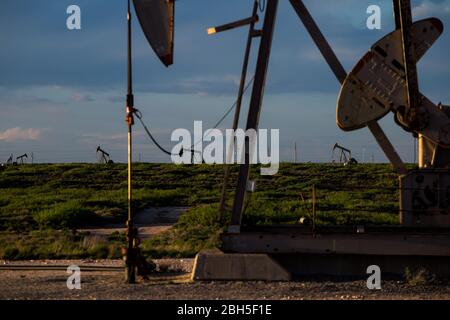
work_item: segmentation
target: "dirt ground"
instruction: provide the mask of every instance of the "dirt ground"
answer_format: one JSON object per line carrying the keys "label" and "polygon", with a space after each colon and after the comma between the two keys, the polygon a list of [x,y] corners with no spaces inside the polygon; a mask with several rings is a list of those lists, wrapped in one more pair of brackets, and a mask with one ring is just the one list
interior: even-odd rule
{"label": "dirt ground", "polygon": [[[413,285],[398,281],[383,281],[381,290],[368,290],[365,281],[320,281],[310,279],[301,281],[285,282],[192,282],[190,277],[194,263],[193,259],[155,259],[159,273],[146,280],[139,278],[137,284],[129,285],[124,282],[125,271],[81,271],[81,290],[68,290],[66,283],[69,276],[65,270],[53,271],[6,270],[1,268],[9,265],[38,266],[47,266],[52,265],[65,266],[76,265],[81,267],[98,266],[124,267],[123,260],[60,260],[0,262],[0,300],[114,300],[248,300],[329,300],[400,299],[443,299],[450,300],[450,282],[440,283]],[[187,208],[171,207],[169,208],[154,208],[142,211],[136,218],[141,238],[149,238],[170,228]],[[123,225],[108,225],[100,228],[83,229],[94,234],[106,236],[116,231],[124,231]]]}
{"label": "dirt ground", "polygon": [[[189,209],[186,207],[153,207],[141,211],[136,214],[135,221],[135,226],[138,227],[139,235],[140,239],[147,239],[165,231],[169,230],[178,219],[181,214],[185,213]],[[93,228],[86,228],[80,229],[77,231],[88,232],[92,235],[103,236],[107,236],[117,232],[121,233],[126,231],[124,224],[111,224]]]}
{"label": "dirt ground", "polygon": [[[57,300],[61,299],[106,300],[112,299],[137,300],[167,300],[197,300],[201,299],[224,300],[236,299],[249,300],[279,299],[296,300],[324,300],[403,299],[441,299],[450,300],[450,283],[439,283],[415,285],[408,284],[401,281],[382,281],[382,290],[368,290],[365,281],[317,281],[307,280],[291,282],[277,282],[273,283],[259,282],[190,282],[190,274],[193,264],[193,259],[167,259],[155,261],[163,273],[146,280],[139,279],[138,283],[134,285],[124,284],[124,273],[115,271],[87,272],[82,271],[81,278],[81,290],[69,290],[66,285],[68,274],[64,271],[16,271],[0,270],[0,300],[18,299]],[[123,262],[119,260],[107,260],[95,261],[87,260],[85,261],[32,261],[14,262],[13,264],[57,265],[104,266],[122,266]],[[4,266],[12,263],[0,260],[0,265]]]}

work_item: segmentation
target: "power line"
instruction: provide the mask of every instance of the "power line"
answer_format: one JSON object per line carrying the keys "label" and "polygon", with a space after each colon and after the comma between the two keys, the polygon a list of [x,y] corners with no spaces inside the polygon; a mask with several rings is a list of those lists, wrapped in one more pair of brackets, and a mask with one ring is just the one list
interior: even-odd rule
{"label": "power line", "polygon": [[[136,116],[142,125],[147,134],[152,141],[157,147],[161,151],[166,154],[170,156],[182,156],[184,151],[188,151],[192,153],[199,153],[193,149],[200,143],[203,142],[203,138],[198,141],[192,145],[190,149],[181,149],[180,154],[175,154],[171,152],[166,149],[158,142],[149,129],[145,123],[143,119],[143,115],[139,110],[135,109]],[[237,105],[238,101],[237,99],[233,104],[218,121],[209,131],[205,133],[205,136],[208,136],[212,130],[217,129],[234,109]],[[247,91],[254,80],[254,75],[250,81],[249,81],[244,89],[244,93]]]}

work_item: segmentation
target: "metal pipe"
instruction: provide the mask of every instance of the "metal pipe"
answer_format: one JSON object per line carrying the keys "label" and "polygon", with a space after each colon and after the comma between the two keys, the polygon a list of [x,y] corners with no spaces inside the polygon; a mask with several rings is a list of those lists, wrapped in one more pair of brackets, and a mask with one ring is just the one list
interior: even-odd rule
{"label": "metal pipe", "polygon": [[134,123],[133,115],[134,111],[134,103],[132,85],[132,21],[130,0],[128,0],[128,10],[127,14],[128,26],[128,84],[126,114],[126,120],[128,127],[128,210],[127,231],[127,235],[126,274],[126,281],[131,284],[135,283],[136,271],[136,258],[134,252],[134,244],[135,236],[132,211],[132,172],[133,168],[132,163],[132,150],[133,152],[132,143],[133,142],[132,135],[132,127]]}
{"label": "metal pipe", "polygon": [[213,27],[208,29],[207,31],[209,35],[219,33],[248,25],[258,21],[258,15],[255,14],[248,18],[247,18],[237,21],[219,26]]}
{"label": "metal pipe", "polygon": [[[127,75],[128,79],[127,78],[128,89],[127,94],[128,92],[128,96],[132,96],[132,43],[132,22],[131,9],[131,5],[130,0],[128,0],[127,16],[128,30],[128,41],[127,46],[128,44],[127,50],[128,48],[128,71]],[[132,106],[132,103],[128,103],[128,100],[127,102],[127,106]]]}

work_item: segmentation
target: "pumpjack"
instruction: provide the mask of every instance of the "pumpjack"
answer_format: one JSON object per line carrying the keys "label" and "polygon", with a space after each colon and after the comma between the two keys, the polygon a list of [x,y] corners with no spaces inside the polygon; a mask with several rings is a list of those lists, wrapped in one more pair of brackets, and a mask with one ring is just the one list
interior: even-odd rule
{"label": "pumpjack", "polygon": [[24,160],[25,158],[28,159],[28,155],[27,154],[23,154],[23,155],[17,157],[16,160],[17,165],[20,161],[20,164],[24,164]]}
{"label": "pumpjack", "polygon": [[13,163],[13,154],[11,154],[6,163],[6,165],[12,165]]}
{"label": "pumpjack", "polygon": [[[338,275],[366,275],[367,266],[376,264],[386,273],[402,274],[406,268],[428,268],[438,275],[448,276],[450,270],[450,109],[442,104],[435,104],[420,93],[416,63],[423,57],[443,32],[443,24],[439,19],[431,18],[413,22],[411,0],[393,0],[394,15],[396,28],[374,44],[349,73],[347,73],[302,0],[288,0],[341,85],[337,103],[336,117],[338,128],[348,132],[367,127],[399,176],[400,194],[400,224],[396,226],[350,226],[316,227],[303,226],[245,225],[243,219],[250,168],[250,155],[254,146],[246,141],[245,162],[240,168],[229,226],[221,236],[222,244],[220,253],[202,253],[198,256],[193,278],[201,280],[221,279],[288,280],[293,276],[324,273]],[[263,1],[255,0],[251,18],[207,30],[209,35],[249,24],[249,30],[238,100],[233,126],[237,125],[251,46],[254,39],[259,39],[259,48],[246,126],[247,130],[258,130],[278,8],[280,0],[265,0],[263,25],[259,30],[255,25],[260,20],[256,13]],[[173,62],[174,1],[134,0],[143,30],[157,55],[167,67]],[[419,168],[409,171],[377,121],[390,112],[394,113],[395,123],[419,139]],[[146,14],[144,3],[159,9]],[[153,27],[149,21],[163,23],[163,28]],[[226,172],[222,191],[226,189],[228,176]]]}
{"label": "pumpjack", "polygon": [[356,164],[358,163],[357,160],[352,157],[352,153],[351,150],[348,149],[339,145],[340,144],[336,143],[333,148],[333,155],[335,151],[336,150],[340,150],[340,155],[339,160],[341,164],[348,165]]}
{"label": "pumpjack", "polygon": [[99,156],[99,162],[105,164],[111,164],[115,163],[110,159],[110,154],[105,151],[99,146],[98,146],[96,151],[98,156]]}

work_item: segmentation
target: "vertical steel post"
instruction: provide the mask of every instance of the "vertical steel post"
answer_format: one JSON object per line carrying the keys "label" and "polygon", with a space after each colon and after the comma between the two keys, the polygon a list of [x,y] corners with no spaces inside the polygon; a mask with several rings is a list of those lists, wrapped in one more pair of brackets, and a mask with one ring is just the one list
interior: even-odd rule
{"label": "vertical steel post", "polygon": [[[411,11],[410,3],[405,3],[407,6],[402,8],[400,0],[393,0],[394,16],[396,28],[402,30],[402,44],[404,51],[404,58],[410,56],[415,53],[409,52],[407,53],[405,45],[408,39],[404,39],[404,30],[402,26],[402,18],[403,16],[407,17],[411,15],[410,11]],[[408,102],[409,106],[405,106],[411,108],[411,102],[415,103],[419,103],[418,101],[414,101],[414,99],[419,99],[413,97],[413,100],[409,99],[411,90],[415,90],[417,90],[416,95],[419,96],[419,90],[418,86],[414,89],[414,72],[409,65],[405,61],[405,67],[407,74],[407,78],[406,78],[408,86],[407,92],[408,98]],[[426,162],[425,157],[426,152],[423,148],[423,141],[424,137],[419,134],[415,142],[415,146],[418,150],[417,157],[415,156],[415,158],[421,168],[422,168],[425,162]],[[416,68],[415,62],[416,60],[414,56],[414,64],[413,69],[417,70]],[[415,72],[416,82],[417,80],[417,71]],[[409,23],[413,24],[412,23],[412,17]],[[407,26],[408,21],[406,21],[405,26]],[[411,70],[413,72],[411,75]],[[408,36],[411,37],[412,35]]]}
{"label": "vertical steel post", "polygon": [[[261,41],[259,50],[254,82],[247,121],[246,130],[252,129],[257,130],[258,128],[260,115],[263,99],[270,56],[278,6],[279,0],[267,0],[267,4],[263,28],[262,30]],[[240,232],[240,227],[242,220],[243,208],[246,192],[250,169],[250,155],[254,151],[249,149],[256,146],[250,146],[249,139],[246,139],[245,148],[245,163],[240,168],[238,183],[234,201],[231,225],[229,229],[230,232]]]}
{"label": "vertical steel post", "polygon": [[219,216],[218,218],[219,222],[223,221],[226,209],[226,191],[228,184],[230,172],[229,163],[231,163],[230,157],[232,157],[235,144],[235,138],[234,134],[238,127],[242,103],[246,82],[248,68],[250,55],[251,51],[252,42],[254,35],[257,13],[258,8],[259,0],[255,0],[253,9],[252,14],[253,19],[250,25],[244,58],[243,66],[242,70],[237,102],[232,126],[233,132],[232,138],[228,147],[227,155],[225,166],[224,179],[221,192],[221,199],[220,203]]}
{"label": "vertical steel post", "polygon": [[406,77],[407,104],[403,115],[404,119],[410,128],[414,130],[421,130],[424,126],[424,120],[421,118],[419,110],[420,104],[420,96],[417,71],[416,63],[415,48],[413,41],[414,36],[411,31],[412,23],[413,25],[411,4],[410,0],[395,0],[399,3],[394,7],[396,11],[396,23],[400,23],[402,36],[402,45],[403,49],[404,65]]}
{"label": "vertical steel post", "polygon": [[400,2],[397,0],[393,0],[393,8],[394,14],[395,26],[397,30],[400,29],[401,29],[401,19],[400,6]]}
{"label": "vertical steel post", "polygon": [[132,21],[130,0],[128,0],[127,14],[128,28],[128,86],[126,102],[126,121],[128,128],[128,209],[127,232],[127,241],[126,264],[126,281],[131,284],[136,282],[136,259],[134,249],[134,241],[136,236],[134,230],[132,208],[132,172],[133,168],[132,163],[132,127],[134,124],[134,100],[132,84]]}

